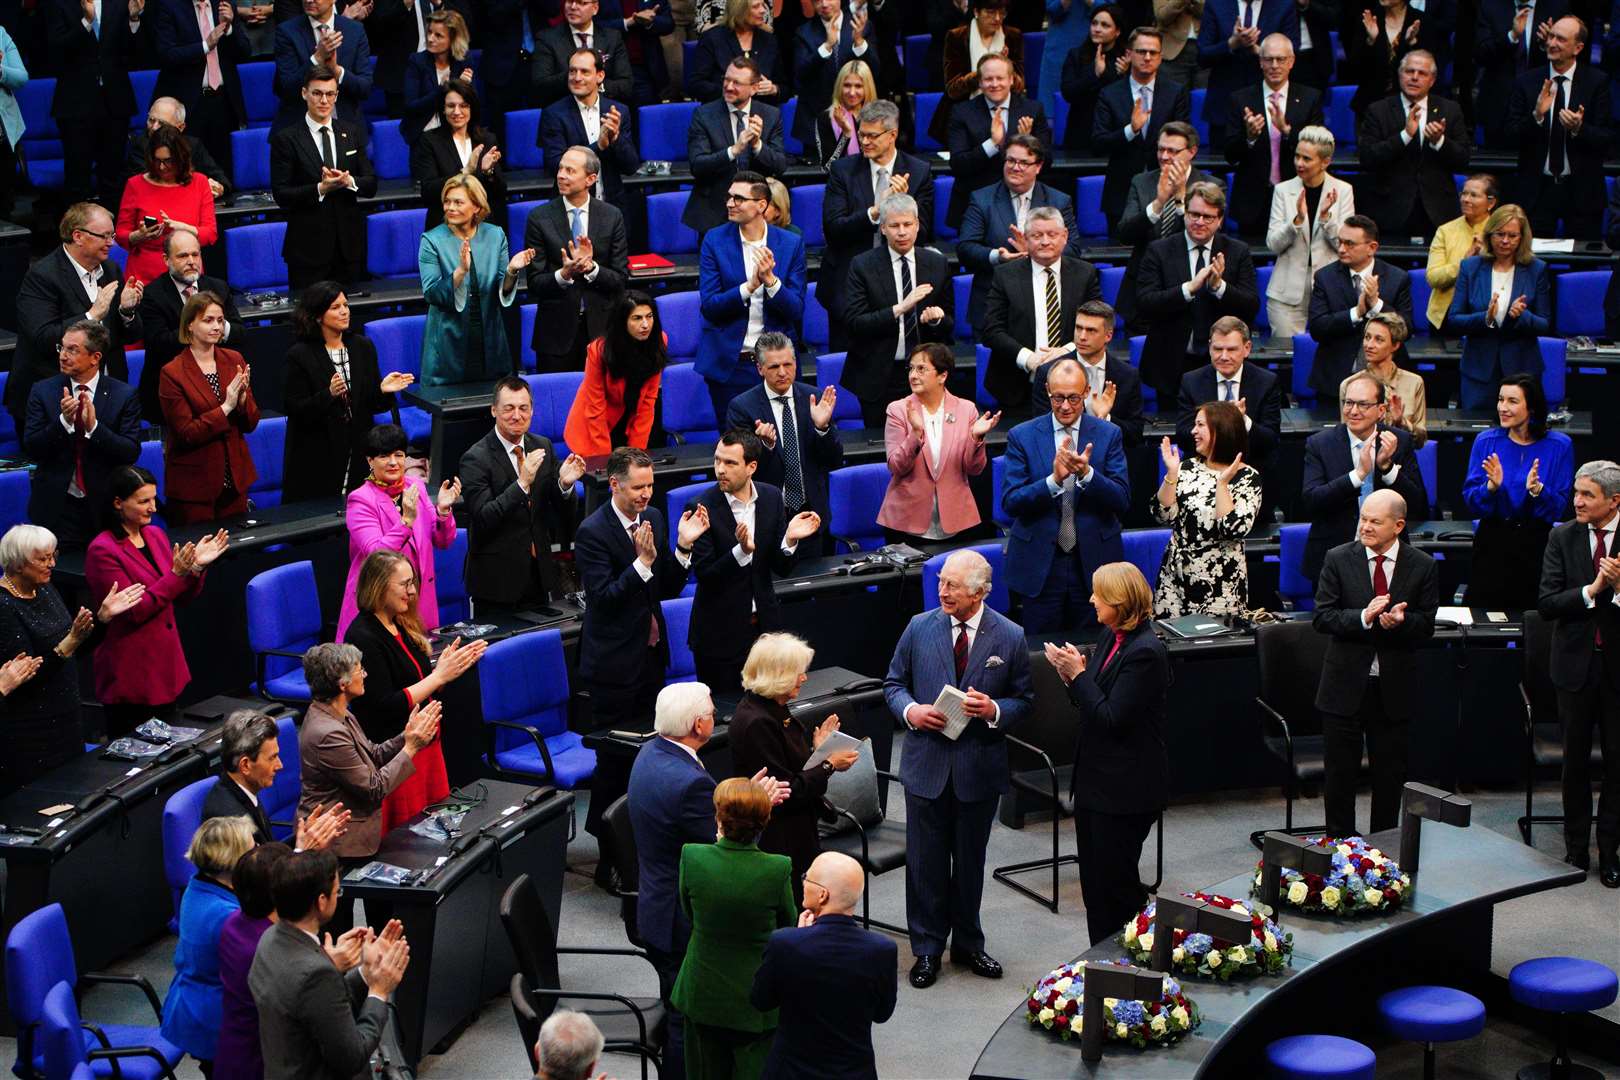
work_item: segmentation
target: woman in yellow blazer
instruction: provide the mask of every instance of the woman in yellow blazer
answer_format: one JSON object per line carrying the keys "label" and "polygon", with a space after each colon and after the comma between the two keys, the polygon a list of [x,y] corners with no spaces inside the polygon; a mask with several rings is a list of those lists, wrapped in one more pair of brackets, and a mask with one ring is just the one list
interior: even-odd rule
{"label": "woman in yellow blazer", "polygon": [[1463,258],[1484,253],[1483,236],[1486,221],[1498,204],[1499,190],[1495,176],[1479,172],[1467,178],[1459,195],[1462,216],[1440,225],[1434,234],[1426,268],[1426,280],[1432,292],[1425,316],[1435,331],[1441,330],[1451,303]]}
{"label": "woman in yellow blazer", "polygon": [[731,778],[719,783],[713,797],[719,834],[715,844],[687,844],[682,848],[678,894],[692,927],[686,954],[671,994],[672,1003],[685,1017],[685,1070],[693,1080],[753,1080],[761,1076],[778,1025],[778,1011],[761,1012],[750,1004],[750,991],[767,942],[773,930],[795,924],[797,913],[792,887],[792,861],[786,856],[761,852],[756,842],[771,817],[770,797],[749,779]]}

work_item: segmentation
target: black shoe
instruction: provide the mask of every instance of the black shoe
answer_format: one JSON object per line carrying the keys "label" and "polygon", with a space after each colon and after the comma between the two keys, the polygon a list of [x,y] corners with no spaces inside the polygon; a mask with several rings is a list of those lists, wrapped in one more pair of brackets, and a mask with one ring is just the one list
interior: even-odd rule
{"label": "black shoe", "polygon": [[599,863],[593,877],[594,883],[612,896],[618,897],[621,893],[621,881],[616,869],[610,863]]}
{"label": "black shoe", "polygon": [[1612,889],[1620,889],[1620,865],[1611,865],[1600,869],[1599,880],[1604,887]]}
{"label": "black shoe", "polygon": [[939,957],[935,955],[918,956],[910,972],[909,981],[913,987],[919,989],[925,989],[933,985],[938,978],[940,967]]}
{"label": "black shoe", "polygon": [[1583,871],[1589,871],[1590,867],[1590,857],[1588,853],[1584,852],[1571,852],[1564,857],[1564,862]]}
{"label": "black shoe", "polygon": [[981,950],[962,957],[953,952],[952,957],[953,964],[967,967],[976,975],[984,978],[999,979],[1003,977],[1003,970],[1001,964]]}

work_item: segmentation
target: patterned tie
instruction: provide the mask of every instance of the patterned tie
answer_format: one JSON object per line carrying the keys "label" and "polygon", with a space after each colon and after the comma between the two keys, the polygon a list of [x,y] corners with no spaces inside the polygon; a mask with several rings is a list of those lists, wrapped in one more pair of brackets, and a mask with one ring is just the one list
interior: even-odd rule
{"label": "patterned tie", "polygon": [[[217,47],[206,51],[205,84],[210,90],[218,90],[223,83]],[[212,31],[211,19],[207,0],[197,0],[197,23],[202,40],[206,42],[208,36]]]}
{"label": "patterned tie", "polygon": [[[1269,181],[1274,187],[1281,182],[1281,159],[1282,133],[1280,128],[1273,122],[1269,124],[1270,156],[1271,163],[1269,177]],[[1278,91],[1273,91],[1270,96],[1271,107],[1278,115],[1282,114],[1282,94]]]}
{"label": "patterned tie", "polygon": [[1062,331],[1062,325],[1057,276],[1057,269],[1055,264],[1046,268],[1045,304],[1046,326],[1046,343],[1049,348],[1059,343]]}
{"label": "patterned tie", "polygon": [[790,407],[790,399],[784,395],[775,397],[774,401],[780,406],[779,440],[783,459],[783,490],[785,507],[789,514],[796,513],[805,503],[802,468],[796,426]]}
{"label": "patterned tie", "polygon": [[1152,91],[1151,87],[1143,86],[1140,90],[1139,99],[1141,103],[1143,111],[1151,116],[1152,106]]}
{"label": "patterned tie", "polygon": [[[1076,480],[1073,475],[1063,481],[1063,493],[1059,496],[1060,506],[1060,522],[1057,538],[1057,544],[1060,550],[1066,553],[1072,552],[1077,541],[1074,513],[1074,501]],[[1061,430],[1060,437],[1069,437],[1072,446],[1075,440],[1074,429],[1066,427]]]}
{"label": "patterned tie", "polygon": [[582,33],[576,34],[578,41],[578,48],[589,48],[590,45],[586,34]]}
{"label": "patterned tie", "polygon": [[962,621],[957,621],[957,634],[953,650],[956,677],[956,681],[959,685],[965,675],[969,651],[968,628],[966,623]]}
{"label": "patterned tie", "polygon": [[181,290],[181,295],[183,300],[188,300],[196,293],[197,289],[196,284],[192,283],[183,286]]}
{"label": "patterned tie", "polygon": [[[650,613],[647,646],[651,648],[657,647],[661,639],[659,628],[655,611]],[[630,534],[633,546],[636,531],[641,523],[639,518],[626,527]],[[649,602],[652,603],[649,593]]]}
{"label": "patterned tie", "polygon": [[1389,591],[1388,582],[1384,567],[1386,556],[1378,555],[1374,557],[1373,586],[1375,597],[1387,595]]}
{"label": "patterned tie", "polygon": [[[1602,529],[1594,529],[1595,541],[1592,558],[1594,575],[1601,573],[1601,564],[1606,555],[1605,542],[1605,536],[1608,530]],[[1594,641],[1596,645],[1601,646],[1603,642],[1601,631],[1597,630],[1595,634]]]}
{"label": "patterned tie", "polygon": [[[918,340],[918,326],[915,306],[903,316],[904,354],[909,357]],[[904,255],[899,259],[902,293],[901,302],[913,291],[913,280],[909,267],[909,255]]]}
{"label": "patterned tie", "polygon": [[1158,225],[1159,235],[1165,237],[1175,235],[1181,232],[1183,228],[1181,206],[1179,201],[1172,200],[1163,205]]}

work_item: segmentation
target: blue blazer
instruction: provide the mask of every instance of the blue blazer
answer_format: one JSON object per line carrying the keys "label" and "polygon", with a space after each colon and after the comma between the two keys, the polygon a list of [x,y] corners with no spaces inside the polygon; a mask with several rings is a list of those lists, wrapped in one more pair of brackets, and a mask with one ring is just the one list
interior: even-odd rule
{"label": "blue blazer", "polygon": [[543,168],[547,175],[554,175],[563,154],[573,146],[590,145],[601,161],[601,180],[605,200],[624,210],[623,176],[635,172],[642,164],[636,146],[631,108],[599,94],[598,105],[601,116],[616,108],[622,121],[619,136],[606,151],[589,142],[574,98],[570,94],[546,107],[542,112],[537,142],[543,151]]}
{"label": "blue blazer", "polygon": [[223,992],[220,979],[218,945],[221,930],[226,919],[240,908],[239,900],[229,888],[199,876],[192,879],[182,896],[178,917],[178,941],[174,957],[175,977],[170,985],[163,1008],[162,1037],[200,1060],[213,1060],[222,1020]]}
{"label": "blue blazer", "polygon": [[[704,236],[700,255],[699,280],[703,326],[695,366],[697,373],[714,381],[725,381],[735,369],[747,327],[749,302],[743,299],[739,288],[747,279],[739,227],[728,224],[724,227],[710,229]],[[775,275],[781,280],[781,288],[764,302],[764,331],[781,331],[796,339],[799,335],[806,289],[806,266],[803,240],[798,235],[775,226],[767,226],[767,245],[776,259]]]}
{"label": "blue blazer", "polygon": [[[605,501],[578,526],[574,546],[576,568],[588,602],[581,632],[579,674],[586,679],[610,679],[623,673],[619,660],[635,648],[646,648],[648,620],[655,617],[660,628],[659,652],[667,665],[669,636],[660,601],[676,597],[685,586],[690,572],[675,558],[661,511],[651,504],[640,518],[652,523],[658,557],[654,565],[652,580],[644,582],[633,565],[637,557],[629,532],[622,527],[610,499]],[[678,860],[678,847],[671,858]]]}
{"label": "blue blazer", "polygon": [[0,125],[12,147],[17,147],[27,129],[15,93],[29,81],[29,75],[16,45],[4,28],[0,28],[0,51],[4,51],[0,63]]}
{"label": "blue blazer", "polygon": [[[1225,126],[1231,95],[1238,90],[1262,82],[1257,54],[1246,50],[1234,54],[1228,43],[1240,18],[1242,0],[1208,0],[1201,22],[1197,48],[1199,66],[1210,70],[1210,74],[1203,112],[1205,123]],[[1296,51],[1300,48],[1298,5],[1280,0],[1265,0],[1258,13],[1259,41],[1274,33],[1282,33],[1288,37]]]}
{"label": "blue blazer", "polygon": [[[1021,423],[1009,432],[1006,450],[1007,462],[1001,499],[1003,508],[1013,519],[1006,559],[1006,577],[1010,589],[1024,596],[1039,596],[1055,556],[1060,514],[1059,500],[1046,487],[1056,448],[1050,413]],[[1075,522],[1078,548],[1090,587],[1090,573],[1099,566],[1124,559],[1120,517],[1129,507],[1130,487],[1121,431],[1115,425],[1082,413],[1076,450],[1082,452],[1086,443],[1092,443],[1092,479],[1083,491],[1076,489]]]}
{"label": "blue blazer", "polygon": [[960,684],[956,681],[950,616],[939,608],[913,615],[898,643],[883,684],[890,713],[903,722],[906,708],[918,701],[931,706],[945,684],[979,690],[994,699],[1001,709],[995,728],[982,719],[972,720],[955,742],[938,731],[910,730],[899,776],[907,794],[929,799],[939,798],[949,783],[956,798],[965,802],[992,799],[1010,790],[1005,734],[1015,730],[1033,705],[1028,648],[1022,628],[986,605]]}
{"label": "blue blazer", "polygon": [[[29,521],[55,529],[76,470],[72,438],[60,423],[60,403],[64,389],[71,383],[67,376],[57,375],[38,380],[30,389],[26,408],[23,447],[37,464],[33,474],[28,510]],[[93,401],[98,426],[87,440],[84,462],[86,497],[96,519],[106,500],[106,483],[114,469],[137,462],[140,451],[141,407],[136,389],[102,371]]]}
{"label": "blue blazer", "polygon": [[[274,90],[281,103],[272,125],[272,133],[295,122],[307,110],[301,94],[303,77],[315,50],[314,34],[307,17],[301,13],[276,28]],[[336,115],[353,123],[366,125],[362,108],[371,91],[374,71],[368,42],[363,24],[333,12],[333,27],[344,38],[335,58],[345,72],[339,84],[339,96]]]}
{"label": "blue blazer", "polygon": [[628,780],[629,810],[636,843],[639,874],[636,929],[648,946],[668,954],[683,951],[690,932],[690,923],[677,901],[681,850],[687,843],[712,843],[716,832],[713,796],[717,781],[683,747],[657,736],[639,749]]}
{"label": "blue blazer", "polygon": [[788,168],[780,112],[775,106],[754,99],[749,106],[750,115],[758,114],[762,121],[762,145],[733,160],[726,153],[734,141],[728,107],[723,100],[712,101],[698,107],[692,115],[687,134],[688,163],[693,179],[692,189],[682,214],[682,223],[701,234],[727,223],[725,200],[729,186],[737,172],[747,170],[780,177]]}
{"label": "blue blazer", "polygon": [[[956,249],[962,268],[974,272],[969,305],[969,325],[976,329],[982,327],[984,305],[989,292],[993,267],[990,253],[1006,245],[1009,231],[1016,221],[1010,193],[1003,180],[973,192],[961,222]],[[1072,201],[1067,194],[1038,181],[1031,190],[1030,209],[1049,206],[1060,210],[1069,231],[1069,239],[1063,254],[1082,258],[1082,245]]]}
{"label": "blue blazer", "polygon": [[1551,311],[1550,280],[1546,264],[1539,258],[1515,269],[1511,296],[1502,298],[1506,306],[1522,294],[1530,301],[1523,314],[1516,319],[1504,317],[1499,328],[1486,327],[1486,314],[1491,300],[1491,264],[1485,256],[1473,256],[1462,260],[1454,295],[1445,323],[1447,330],[1464,336],[1460,370],[1463,376],[1481,380],[1490,379],[1497,363],[1503,375],[1529,374],[1540,378],[1543,368],[1538,336],[1549,333]]}
{"label": "blue blazer", "polygon": [[[1336,400],[1341,380],[1362,367],[1362,325],[1351,321],[1350,313],[1359,301],[1349,270],[1343,263],[1336,261],[1316,270],[1308,305],[1307,331],[1317,344],[1310,380],[1320,403]],[[1370,270],[1378,280],[1382,310],[1399,314],[1411,328],[1415,325],[1409,277],[1405,271],[1375,256]],[[1411,367],[1403,344],[1396,353],[1397,366]]]}
{"label": "blue blazer", "polygon": [[852,24],[846,10],[841,22],[838,46],[832,56],[823,58],[818,50],[828,41],[820,17],[813,16],[798,26],[793,43],[793,59],[798,101],[793,134],[803,145],[813,144],[816,118],[830,108],[836,91],[837,72],[851,60],[860,59],[870,68],[875,80],[883,80],[883,62],[875,25],[867,27],[867,47],[862,55],[855,55]]}
{"label": "blue blazer", "polygon": [[[413,147],[426,125],[435,114],[441,89],[432,55],[424,50],[409,55],[406,60],[402,88],[404,102],[400,130],[402,138]],[[470,60],[458,61],[452,59],[450,70],[453,78],[464,66],[475,70],[475,81],[481,94],[482,78]]]}
{"label": "blue blazer", "polygon": [[[796,381],[793,386],[793,397],[806,504],[823,518],[823,531],[831,528],[828,488],[828,473],[844,464],[844,450],[836,424],[831,424],[826,432],[816,432],[809,413],[812,388]],[[762,382],[732,399],[722,429],[740,427],[752,431],[757,420],[778,425],[778,417]],[[755,476],[756,480],[781,488],[784,469],[779,438],[774,448],[765,449]]]}
{"label": "blue blazer", "polygon": [[776,1080],[877,1080],[870,1025],[890,1019],[897,1001],[897,943],[883,935],[861,928],[851,915],[826,914],[809,926],[778,929],[769,938],[753,983],[750,1004],[762,1011],[779,1010],[779,1025],[763,1072]]}

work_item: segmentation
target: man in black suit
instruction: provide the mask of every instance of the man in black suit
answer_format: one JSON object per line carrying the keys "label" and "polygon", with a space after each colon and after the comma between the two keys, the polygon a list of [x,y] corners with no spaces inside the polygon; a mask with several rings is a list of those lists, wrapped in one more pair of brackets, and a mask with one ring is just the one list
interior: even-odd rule
{"label": "man in black suit", "polygon": [[812,558],[826,553],[830,543],[831,518],[828,491],[828,473],[843,464],[843,445],[833,419],[837,398],[837,385],[830,385],[818,396],[806,385],[796,381],[797,367],[793,343],[786,334],[767,330],[755,341],[755,356],[763,382],[731,400],[723,426],[753,431],[760,439],[763,449],[756,478],[781,490],[787,515],[807,509],[817,513],[821,526],[816,534],[801,542],[801,554]]}
{"label": "man in black suit", "polygon": [[57,227],[63,246],[46,254],[31,265],[18,288],[16,304],[18,331],[16,348],[5,390],[5,407],[12,413],[18,432],[25,430],[28,395],[35,381],[53,376],[59,370],[57,350],[68,327],[84,318],[103,323],[110,337],[103,361],[103,371],[121,381],[128,381],[125,345],[140,339],[144,329],[139,311],[144,289],[138,279],[123,280],[117,264],[107,258],[115,237],[112,213],[97,203],[76,203],[65,211]]}
{"label": "man in black suit", "polygon": [[544,109],[537,134],[537,144],[543,151],[543,170],[554,175],[564,153],[573,146],[590,147],[599,159],[601,171],[590,191],[595,197],[612,203],[622,212],[626,209],[623,176],[635,173],[641,162],[632,131],[629,105],[606,98],[602,92],[605,74],[600,55],[590,49],[576,49],[568,60],[568,95]]}
{"label": "man in black suit", "polygon": [[947,146],[955,179],[944,222],[952,228],[960,226],[974,191],[994,184],[1002,177],[1004,152],[1009,138],[1015,134],[1033,134],[1044,146],[1052,146],[1052,131],[1040,103],[1012,90],[1012,62],[999,54],[985,54],[978,64],[980,96],[956,104],[951,110],[947,131]]}
{"label": "man in black suit", "polygon": [[995,270],[985,308],[982,342],[991,350],[984,384],[1001,408],[1020,414],[1028,405],[1036,372],[1069,348],[1075,326],[1076,311],[1087,301],[1101,299],[1100,275],[1090,262],[1063,254],[1069,238],[1060,211],[1044,206],[1028,213],[1025,232],[1030,257],[1001,265]]}
{"label": "man in black suit", "polygon": [[1324,745],[1323,798],[1329,837],[1362,835],[1356,824],[1355,800],[1364,743],[1372,774],[1371,833],[1396,827],[1406,778],[1409,726],[1421,696],[1416,650],[1432,635],[1439,602],[1439,579],[1433,557],[1400,540],[1408,508],[1398,492],[1381,490],[1367,497],[1360,511],[1356,539],[1330,550],[1318,576],[1313,624],[1318,632],[1331,635],[1323,663],[1315,704],[1322,714]]}
{"label": "man in black suit", "polygon": [[1162,409],[1177,397],[1183,373],[1203,365],[1208,354],[1210,328],[1221,316],[1233,315],[1247,324],[1254,320],[1260,303],[1256,273],[1248,245],[1221,232],[1226,206],[1224,191],[1212,184],[1199,184],[1188,187],[1183,231],[1149,244],[1142,261],[1138,284],[1139,315],[1149,324],[1141,362],[1142,381],[1153,387]]}
{"label": "man in black suit", "polygon": [[[160,96],[153,99],[148,109],[145,127],[130,133],[124,161],[124,178],[147,172],[146,152],[149,139],[159,126],[166,124],[186,133],[188,115],[184,106],[173,97]],[[192,134],[186,134],[186,141],[192,155],[192,171],[204,175],[216,200],[230,193],[232,185],[229,171],[220,165],[203,142]]]}
{"label": "man in black suit", "polygon": [[195,233],[172,229],[164,238],[167,272],[154,279],[145,289],[139,310],[144,332],[143,342],[147,358],[138,387],[142,416],[149,424],[163,423],[157,395],[158,379],[162,367],[186,347],[179,342],[178,333],[184,303],[198,291],[212,292],[224,301],[226,322],[222,344],[240,350],[244,327],[227,282],[221,279],[203,275],[201,249]]}
{"label": "man in black suit", "polygon": [[302,93],[307,107],[303,117],[271,136],[271,184],[275,202],[288,213],[283,250],[292,294],[319,280],[333,280],[349,285],[366,277],[367,238],[364,213],[358,200],[376,194],[377,178],[365,151],[368,137],[365,127],[334,117],[338,88],[337,75],[330,68],[312,67],[306,73]]}
{"label": "man in black suit", "polygon": [[160,70],[153,94],[175,98],[185,109],[194,134],[206,145],[215,161],[231,161],[231,132],[246,125],[247,117],[237,65],[250,59],[246,35],[235,28],[235,5],[227,0],[199,5],[191,0],[157,0],[155,6],[155,33]]}
{"label": "man in black suit", "polygon": [[1294,46],[1286,35],[1274,32],[1259,44],[1259,62],[1262,82],[1235,90],[1229,100],[1225,147],[1226,161],[1235,168],[1232,197],[1232,214],[1242,235],[1263,236],[1268,225],[1272,188],[1294,175],[1293,155],[1298,132],[1307,126],[1325,124],[1321,92],[1289,77],[1295,66]]}
{"label": "man in black suit", "polygon": [[502,126],[496,132],[503,134],[506,113],[536,106],[532,84],[533,62],[539,38],[558,9],[548,0],[486,0],[480,8],[475,37],[483,52],[477,72],[482,80],[488,117]]}
{"label": "man in black suit", "polygon": [[273,133],[297,124],[307,105],[302,96],[311,68],[325,68],[334,74],[340,94],[335,106],[339,118],[363,128],[367,121],[362,110],[373,86],[374,65],[363,23],[335,11],[335,0],[302,0],[301,13],[279,24],[276,33],[276,67],[273,87],[281,103],[271,125]]}
{"label": "man in black suit", "polygon": [[[1143,398],[1139,373],[1125,360],[1108,354],[1107,349],[1115,330],[1115,311],[1104,300],[1086,300],[1076,310],[1073,339],[1075,356],[1087,381],[1087,410],[1093,417],[1111,422],[1120,429],[1126,448],[1142,443],[1145,423],[1143,416]],[[1032,396],[1032,413],[1038,415],[1050,411],[1051,403],[1047,386],[1049,374],[1057,361],[1048,361],[1036,371]]]}
{"label": "man in black suit", "polygon": [[866,428],[882,429],[888,404],[910,394],[907,375],[910,353],[923,341],[950,342],[953,324],[953,292],[945,257],[933,248],[916,248],[920,226],[918,206],[910,195],[889,195],[882,203],[882,246],[868,249],[851,262],[845,314],[850,336],[846,362],[840,382],[859,399]]}
{"label": "man in black suit", "polygon": [[[277,721],[262,712],[244,709],[233,711],[223,723],[221,752],[222,770],[218,780],[204,800],[201,819],[241,816],[249,817],[257,844],[265,844],[274,840],[270,821],[259,799],[260,793],[271,787],[282,768]],[[294,822],[294,844],[298,850],[323,850],[344,831],[351,813],[338,802]]]}
{"label": "man in black suit", "polygon": [[926,243],[930,237],[934,211],[934,192],[931,168],[926,161],[897,149],[900,114],[896,104],[881,100],[864,105],[857,120],[861,153],[860,157],[842,156],[829,168],[822,209],[823,231],[826,240],[818,280],[817,298],[828,314],[831,351],[845,351],[849,344],[845,313],[845,291],[851,261],[861,253],[872,250],[878,241],[880,203],[889,195],[908,194],[917,202],[919,242]]}
{"label": "man in black suit", "polygon": [[1306,578],[1318,577],[1328,550],[1354,537],[1358,512],[1373,493],[1390,488],[1402,497],[1404,508],[1412,520],[1424,520],[1428,515],[1427,495],[1408,431],[1382,425],[1388,391],[1380,381],[1366,376],[1355,379],[1346,390],[1341,423],[1311,436],[1306,442],[1303,469],[1303,503],[1310,525],[1302,566]]}
{"label": "man in black suit", "polygon": [[1333,83],[1337,61],[1334,54],[1333,37],[1340,30],[1341,10],[1340,0],[1297,0],[1299,8],[1300,40],[1297,56],[1296,76],[1301,83],[1325,92]]}
{"label": "man in black suit", "polygon": [[609,98],[619,101],[631,101],[634,93],[633,78],[622,32],[611,25],[611,21],[595,22],[599,7],[598,0],[561,0],[562,22],[545,30],[536,37],[533,64],[533,83],[536,103],[543,108],[567,96],[569,57],[579,48],[593,49],[600,55],[606,74],[604,91]]}
{"label": "man in black suit", "polygon": [[1584,463],[1576,472],[1573,501],[1576,520],[1554,528],[1545,550],[1539,600],[1539,615],[1555,624],[1548,673],[1557,691],[1564,743],[1562,786],[1567,863],[1589,870],[1589,840],[1592,818],[1590,753],[1595,732],[1602,741],[1601,802],[1596,831],[1601,884],[1620,889],[1620,648],[1605,643],[1620,642],[1620,560],[1614,553],[1620,516],[1620,465],[1606,459]]}
{"label": "man in black suit", "polygon": [[1549,64],[1526,72],[1515,81],[1508,110],[1507,132],[1518,148],[1518,167],[1512,181],[1516,193],[1513,199],[1528,211],[1534,235],[1594,240],[1602,237],[1602,208],[1607,199],[1604,160],[1611,137],[1612,99],[1609,77],[1589,62],[1576,63],[1587,41],[1587,26],[1575,16],[1565,16],[1553,24],[1544,41]]}
{"label": "man in black suit", "polygon": [[1467,172],[1473,139],[1457,103],[1431,93],[1437,73],[1435,58],[1426,50],[1414,49],[1403,58],[1399,73],[1400,93],[1368,105],[1358,124],[1358,149],[1362,171],[1361,186],[1382,230],[1392,236],[1421,237],[1426,244],[1437,226],[1455,216],[1457,195],[1454,174]]}
{"label": "man in black suit", "polygon": [[565,544],[576,517],[575,483],[586,473],[586,462],[577,453],[560,462],[549,438],[529,433],[533,414],[532,391],[524,379],[509,375],[496,382],[490,411],[495,423],[493,430],[469,448],[460,460],[460,475],[469,530],[465,579],[468,593],[482,613],[486,606],[510,611],[534,608],[560,591],[560,575],[552,554],[553,543]]}
{"label": "man in black suit", "polygon": [[[86,0],[50,0],[43,5],[50,55],[58,75],[51,108],[63,144],[65,196],[72,202],[98,194],[102,204],[115,211],[122,196],[123,178],[120,168],[127,130],[136,105],[128,71],[135,66],[136,37],[141,23],[141,7],[137,0],[105,0],[104,4]],[[92,188],[92,167],[97,180]]]}
{"label": "man in black suit", "polygon": [[1406,272],[1376,257],[1381,232],[1375,219],[1359,214],[1346,218],[1339,229],[1339,261],[1319,269],[1314,275],[1309,305],[1307,330],[1318,345],[1309,379],[1323,405],[1337,397],[1339,385],[1358,365],[1366,316],[1386,310],[1400,315],[1409,327],[1414,325],[1410,283]]}
{"label": "man in black suit", "polygon": [[134,464],[140,454],[140,413],[138,400],[131,386],[102,372],[102,363],[110,348],[110,337],[102,323],[86,319],[71,323],[61,338],[58,377],[38,380],[29,393],[22,443],[35,465],[28,509],[29,520],[52,530],[63,550],[82,550],[101,528],[109,478],[117,467]]}
{"label": "man in black suit", "polygon": [[1131,179],[1123,210],[1114,227],[1114,234],[1120,242],[1134,245],[1117,297],[1119,310],[1131,334],[1146,334],[1147,324],[1138,314],[1137,293],[1141,262],[1148,244],[1157,239],[1181,234],[1184,230],[1184,214],[1187,191],[1192,184],[1208,183],[1224,189],[1224,180],[1195,167],[1192,163],[1200,148],[1200,137],[1195,127],[1186,121],[1169,121],[1159,131],[1156,151],[1158,168],[1138,174]]}
{"label": "man in black suit", "polygon": [[[816,118],[826,113],[839,89],[835,85],[839,71],[850,61],[859,60],[871,68],[875,79],[885,66],[879,52],[868,39],[868,12],[845,14],[841,0],[814,0],[814,16],[798,26],[791,39],[792,59],[792,77],[798,92],[798,105],[793,134],[802,144],[811,145],[814,140]],[[890,63],[894,62],[895,54],[890,52]],[[790,44],[782,39],[783,48]]]}
{"label": "man in black suit", "polygon": [[538,304],[532,342],[540,372],[583,370],[586,344],[605,333],[610,312],[628,282],[628,246],[623,215],[614,205],[591,197],[601,167],[596,153],[587,146],[574,146],[562,155],[556,174],[558,197],[531,210],[525,224],[525,245],[536,253],[528,269],[528,291]]}
{"label": "man in black suit", "polygon": [[1176,440],[1188,454],[1194,451],[1193,428],[1199,408],[1210,401],[1232,402],[1242,411],[1250,445],[1245,460],[1263,471],[1275,455],[1280,442],[1282,395],[1279,377],[1259,364],[1247,364],[1253,346],[1248,325],[1230,316],[1219,319],[1211,326],[1209,341],[1210,364],[1190,371],[1182,377],[1177,404]]}
{"label": "man in black suit", "polygon": [[1473,113],[1484,127],[1484,145],[1493,150],[1511,150],[1515,141],[1507,131],[1508,108],[1512,87],[1528,71],[1545,72],[1548,59],[1545,44],[1547,34],[1558,19],[1570,13],[1569,0],[1478,0],[1475,27],[1474,58],[1482,75]]}
{"label": "man in black suit", "polygon": [[1162,37],[1155,29],[1140,27],[1131,32],[1129,46],[1130,72],[1127,78],[1112,81],[1099,92],[1093,123],[1091,146],[1109,157],[1101,206],[1108,220],[1119,220],[1133,178],[1146,169],[1158,144],[1159,131],[1171,120],[1190,122],[1190,100],[1186,88],[1175,82],[1156,79],[1162,59]]}
{"label": "man in black suit", "polygon": [[729,63],[724,77],[721,100],[702,105],[694,112],[687,134],[688,162],[693,178],[693,188],[682,215],[682,223],[700,234],[727,222],[725,197],[738,171],[751,171],[770,176],[781,176],[788,168],[779,109],[752,99],[761,75],[754,60],[740,56]]}
{"label": "man in black suit", "polygon": [[692,569],[697,579],[688,637],[698,679],[716,693],[732,695],[741,693],[741,670],[758,635],[782,628],[781,613],[773,585],[773,575],[790,575],[797,559],[798,544],[818,532],[821,522],[815,511],[802,511],[789,518],[779,488],[754,480],[764,449],[760,438],[749,429],[734,429],[722,434],[713,454],[716,485],[699,494],[687,509],[704,508],[711,527],[693,544]]}

